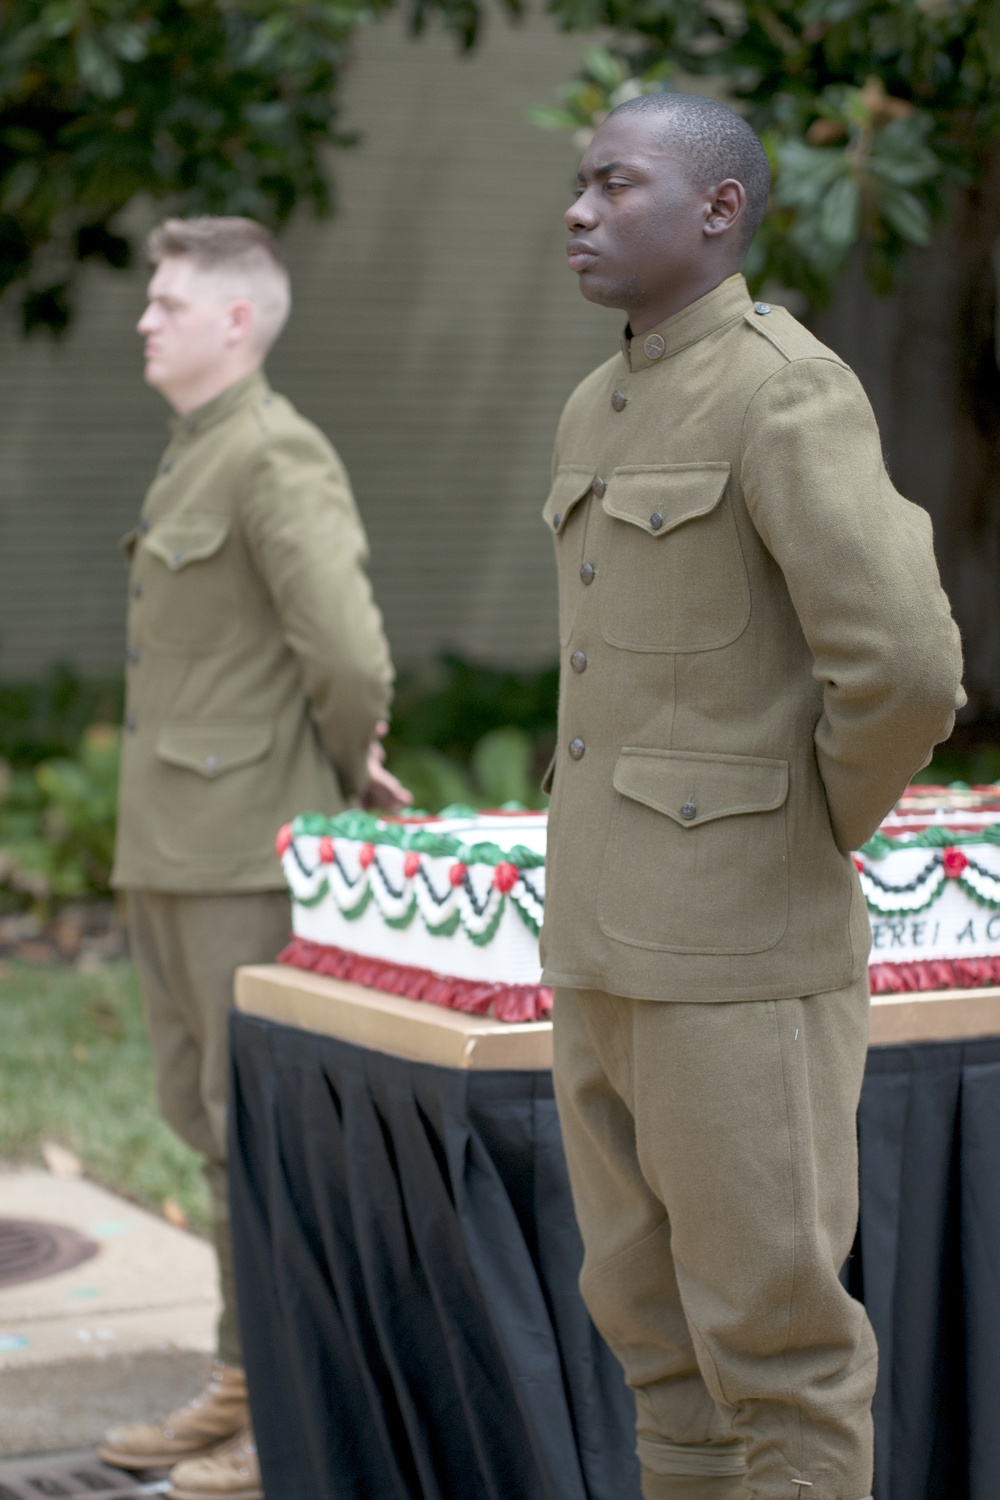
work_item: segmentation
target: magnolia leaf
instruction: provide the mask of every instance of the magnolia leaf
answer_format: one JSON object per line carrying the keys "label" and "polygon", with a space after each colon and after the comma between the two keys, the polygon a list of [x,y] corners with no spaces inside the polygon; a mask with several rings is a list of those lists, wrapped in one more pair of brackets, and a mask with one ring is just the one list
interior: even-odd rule
{"label": "magnolia leaf", "polygon": [[818,206],[837,180],[850,172],[850,163],[844,149],[831,147],[814,148],[797,139],[789,139],[778,147],[778,175],[774,193],[775,203],[790,207],[810,208]]}
{"label": "magnolia leaf", "polygon": [[857,181],[851,176],[841,176],[827,191],[820,209],[818,224],[820,235],[833,250],[842,251],[854,243],[858,236],[860,204],[860,194]]}
{"label": "magnolia leaf", "polygon": [[104,35],[110,48],[122,60],[134,62],[143,59],[147,53],[147,37],[144,29],[137,25],[122,23],[113,23],[104,30]]}
{"label": "magnolia leaf", "polygon": [[614,56],[604,48],[593,46],[586,50],[584,59],[587,72],[608,91],[612,91],[621,85],[629,75],[629,69],[620,58]]}
{"label": "magnolia leaf", "polygon": [[927,208],[914,194],[891,184],[885,184],[878,197],[878,208],[883,217],[906,243],[922,246],[928,244],[931,236],[931,220]]}
{"label": "magnolia leaf", "polygon": [[526,116],[529,122],[545,129],[575,129],[580,122],[577,116],[568,110],[559,108],[558,106],[536,105],[526,110]]}
{"label": "magnolia leaf", "polygon": [[910,119],[895,121],[876,134],[870,156],[870,170],[900,186],[915,186],[939,176],[944,170],[944,164],[931,147],[926,144],[927,127],[933,124],[927,117],[914,116]]}
{"label": "magnolia leaf", "polygon": [[115,62],[92,33],[86,30],[76,38],[77,59],[81,77],[95,93],[106,99],[117,97],[123,91],[123,77]]}
{"label": "magnolia leaf", "polygon": [[39,181],[40,171],[37,163],[29,159],[22,159],[10,171],[0,187],[0,202],[5,210],[11,211],[20,208],[30,196]]}

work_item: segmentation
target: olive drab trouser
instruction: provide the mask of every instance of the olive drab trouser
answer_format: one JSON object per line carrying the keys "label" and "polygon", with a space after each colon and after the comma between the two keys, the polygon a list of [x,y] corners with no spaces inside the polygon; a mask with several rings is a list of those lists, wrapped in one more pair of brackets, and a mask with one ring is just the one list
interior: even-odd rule
{"label": "olive drab trouser", "polygon": [[287,941],[290,928],[289,898],[284,891],[193,895],[130,890],[126,893],[129,937],[147,1017],[159,1100],[163,1115],[182,1140],[204,1158],[204,1169],[212,1199],[213,1233],[218,1256],[222,1305],[218,1330],[218,1357],[227,1364],[242,1366],[242,1352],[235,1292],[226,1167],[226,1109],[229,1065],[228,1016],[232,1003],[234,970],[241,965],[272,961]]}
{"label": "olive drab trouser", "polygon": [[868,1036],[868,986],[865,979],[843,990],[799,1000],[723,1003],[679,1003],[632,1000],[592,991],[555,991],[555,1082],[575,1203],[586,1249],[580,1287],[595,1322],[619,1359],[636,1397],[638,1450],[647,1500],[865,1500],[872,1485],[872,1401],[876,1372],[876,1344],[864,1309],[845,1292],[838,1274],[851,1248],[858,1214],[856,1116]]}

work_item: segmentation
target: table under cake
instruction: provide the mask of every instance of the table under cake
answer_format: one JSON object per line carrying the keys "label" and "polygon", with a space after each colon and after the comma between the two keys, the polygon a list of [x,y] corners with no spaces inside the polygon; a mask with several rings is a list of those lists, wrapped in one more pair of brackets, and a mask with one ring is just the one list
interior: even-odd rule
{"label": "table under cake", "polygon": [[[545,1023],[506,1026],[277,965],[239,970],[232,1026],[231,1188],[237,1280],[252,1408],[267,1500],[639,1500],[631,1394],[583,1308],[576,1283],[582,1252],[572,1209],[551,1082],[551,1027]],[[1000,988],[876,998],[872,1006],[872,1042],[860,1110],[861,1224],[845,1277],[869,1310],[881,1350],[876,1416],[876,1500],[997,1500],[1000,1477]]]}

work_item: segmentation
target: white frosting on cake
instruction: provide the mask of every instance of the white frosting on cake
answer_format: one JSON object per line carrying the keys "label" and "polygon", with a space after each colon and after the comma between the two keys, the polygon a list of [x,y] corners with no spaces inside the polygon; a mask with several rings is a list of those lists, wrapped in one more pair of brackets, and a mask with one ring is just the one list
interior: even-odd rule
{"label": "white frosting on cake", "polygon": [[926,788],[915,785],[883,823],[878,833],[856,857],[872,929],[871,965],[997,957],[1000,948],[1000,788]]}
{"label": "white frosting on cake", "polygon": [[[544,911],[545,865],[522,869],[505,858],[517,859],[518,847],[544,859],[547,817],[543,812],[440,819],[405,826],[458,841],[459,851],[440,855],[379,842],[377,833],[368,839],[295,831],[282,859],[293,898],[293,929],[296,937],[377,959],[474,982],[538,985],[541,975],[537,935]],[[480,857],[483,845],[499,845],[500,861]],[[331,841],[335,858],[323,860],[321,846],[325,836],[329,857]]]}

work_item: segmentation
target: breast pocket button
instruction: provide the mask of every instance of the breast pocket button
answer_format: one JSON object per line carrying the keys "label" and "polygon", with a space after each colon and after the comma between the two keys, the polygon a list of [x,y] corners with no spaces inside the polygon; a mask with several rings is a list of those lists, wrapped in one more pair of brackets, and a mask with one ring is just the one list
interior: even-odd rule
{"label": "breast pocket button", "polygon": [[571,758],[577,761],[581,760],[585,753],[586,747],[583,738],[576,737],[569,742],[568,751]]}
{"label": "breast pocket button", "polygon": [[697,806],[692,798],[688,798],[680,808],[680,816],[687,821],[693,820],[697,815]]}

